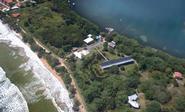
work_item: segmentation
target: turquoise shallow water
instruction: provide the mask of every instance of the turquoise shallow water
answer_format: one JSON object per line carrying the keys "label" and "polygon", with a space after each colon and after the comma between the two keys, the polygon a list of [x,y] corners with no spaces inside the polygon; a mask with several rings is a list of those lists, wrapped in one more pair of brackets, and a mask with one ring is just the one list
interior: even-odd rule
{"label": "turquoise shallow water", "polygon": [[135,37],[140,40],[141,40],[146,44],[151,46],[168,52],[173,55],[181,57],[185,57],[185,0],[72,0],[77,4],[74,8],[79,14],[93,21],[94,22],[99,24],[102,28],[107,27],[113,27],[117,31],[125,34],[131,37]]}

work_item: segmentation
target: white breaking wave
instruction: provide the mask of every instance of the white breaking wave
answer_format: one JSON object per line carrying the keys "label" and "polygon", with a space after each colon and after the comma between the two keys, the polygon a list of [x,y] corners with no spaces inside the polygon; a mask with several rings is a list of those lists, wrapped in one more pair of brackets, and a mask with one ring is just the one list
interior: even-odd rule
{"label": "white breaking wave", "polygon": [[10,82],[10,80],[6,77],[5,73],[1,67],[0,68],[0,112],[29,112],[28,108],[27,103],[22,94],[16,86]]}
{"label": "white breaking wave", "polygon": [[[47,98],[52,100],[54,105],[56,106],[59,112],[65,111],[68,112],[73,112],[73,108],[72,110],[73,105],[73,101],[69,98],[69,94],[67,90],[64,85],[61,84],[52,74],[49,70],[45,68],[45,67],[36,54],[23,42],[22,41],[20,38],[22,38],[21,35],[18,34],[11,30],[10,30],[8,26],[2,23],[2,21],[0,21],[0,42],[9,43],[7,44],[11,47],[16,47],[24,49],[25,54],[28,58],[28,60],[25,64],[20,66],[21,68],[23,67],[27,70],[31,70],[34,74],[34,78],[39,79],[39,82],[35,83],[37,82],[32,83],[32,85],[28,85],[27,89],[23,89],[26,91],[29,91],[30,89],[30,96],[35,96],[35,95],[38,90],[36,90],[36,86],[38,85],[38,83],[43,85],[43,87],[37,88],[37,89],[45,91],[43,93]],[[66,108],[61,107],[60,109],[59,105],[65,106]],[[32,89],[34,88],[35,90]]]}

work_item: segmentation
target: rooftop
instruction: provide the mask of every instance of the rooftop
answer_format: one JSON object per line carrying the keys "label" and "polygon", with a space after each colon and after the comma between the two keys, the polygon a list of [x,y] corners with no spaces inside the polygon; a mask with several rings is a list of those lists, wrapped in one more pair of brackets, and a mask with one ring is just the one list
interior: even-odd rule
{"label": "rooftop", "polygon": [[8,3],[12,3],[14,1],[12,0],[3,0],[3,2]]}
{"label": "rooftop", "polygon": [[140,106],[138,102],[136,100],[138,99],[138,95],[136,94],[132,94],[134,95],[128,96],[128,103],[133,107],[138,109]]}
{"label": "rooftop", "polygon": [[85,56],[90,53],[89,52],[88,50],[83,50],[81,51],[76,51],[73,53],[77,58],[82,59],[82,56]]}
{"label": "rooftop", "polygon": [[80,53],[76,51],[76,52],[73,53],[77,58],[82,59],[82,57],[81,53]]}
{"label": "rooftop", "polygon": [[94,41],[94,39],[90,37],[87,38],[83,41],[87,44],[92,43],[90,42]]}
{"label": "rooftop", "polygon": [[110,60],[105,62],[101,64],[101,68],[103,69],[108,68],[112,66],[118,65],[127,64],[131,62],[135,62],[133,61],[135,60],[130,57],[122,57],[122,58],[114,60]]}
{"label": "rooftop", "polygon": [[140,106],[138,102],[130,100],[127,102],[133,107],[137,109],[139,109]]}
{"label": "rooftop", "polygon": [[17,9],[20,8],[16,5],[10,8],[13,10],[13,9]]}
{"label": "rooftop", "polygon": [[91,39],[92,35],[93,34],[88,34],[88,38],[89,36]]}
{"label": "rooftop", "polygon": [[176,78],[183,78],[183,77],[182,73],[178,72],[174,72],[173,77]]}
{"label": "rooftop", "polygon": [[135,94],[127,97],[129,98],[127,99],[132,100],[137,100],[138,96],[139,95]]}
{"label": "rooftop", "polygon": [[116,42],[114,41],[112,41],[108,43],[109,46],[113,48],[117,47],[116,46]]}

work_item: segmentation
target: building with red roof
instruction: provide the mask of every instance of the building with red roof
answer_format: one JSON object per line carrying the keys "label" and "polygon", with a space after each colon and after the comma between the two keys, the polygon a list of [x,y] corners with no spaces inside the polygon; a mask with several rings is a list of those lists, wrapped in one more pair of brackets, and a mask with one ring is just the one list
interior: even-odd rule
{"label": "building with red roof", "polygon": [[176,79],[183,79],[183,77],[182,73],[178,72],[174,72],[173,77]]}
{"label": "building with red roof", "polygon": [[8,4],[13,2],[13,0],[3,0],[6,1],[4,2]]}
{"label": "building with red roof", "polygon": [[14,0],[0,0],[0,2],[7,4],[14,2]]}
{"label": "building with red roof", "polygon": [[14,13],[10,15],[15,18],[16,18],[22,15],[19,13]]}

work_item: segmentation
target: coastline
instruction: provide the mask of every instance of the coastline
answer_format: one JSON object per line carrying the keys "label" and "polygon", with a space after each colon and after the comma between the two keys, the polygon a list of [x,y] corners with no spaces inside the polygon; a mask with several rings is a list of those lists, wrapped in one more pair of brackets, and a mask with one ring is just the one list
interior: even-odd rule
{"label": "coastline", "polygon": [[[65,86],[65,84],[63,80],[58,74],[48,63],[46,59],[42,58],[40,58],[40,59],[44,65],[52,74],[52,75],[58,79],[58,82],[59,80],[61,84]],[[81,97],[79,92],[77,90],[77,94],[76,92],[75,96],[79,101],[84,103]],[[80,112],[86,112],[86,110],[83,105],[80,105],[79,108]],[[76,85],[73,79],[71,84],[73,85]]]}
{"label": "coastline", "polygon": [[[52,100],[53,104],[55,105],[59,112],[62,112],[61,108],[59,108],[57,102],[60,103],[65,103],[69,112],[73,112],[72,108],[73,106],[72,100],[69,98],[69,94],[67,90],[64,86],[65,86],[61,78],[57,77],[57,75],[54,71],[50,70],[46,67],[47,65],[44,61],[44,60],[39,59],[35,52],[32,51],[29,46],[22,41],[22,36],[16,33],[10,29],[7,25],[8,24],[3,24],[1,20],[0,21],[0,26],[2,31],[1,31],[3,35],[0,38],[0,42],[6,43],[10,43],[9,44],[10,47],[14,47],[23,48],[26,56],[28,57],[28,62],[22,65],[26,70],[30,70],[31,69],[33,73],[34,73],[36,77],[42,80],[43,85],[47,85],[46,86],[47,97]],[[59,91],[59,95],[58,93]]]}
{"label": "coastline", "polygon": [[40,58],[40,59],[43,64],[52,74],[55,78],[57,78],[58,81],[64,86],[65,86],[64,81],[62,79],[54,69],[52,68],[51,67],[48,63],[46,59],[42,58]]}
{"label": "coastline", "polygon": [[[76,98],[81,104],[79,107],[79,111],[82,112],[87,112],[86,106],[83,98],[80,93],[80,91],[76,83],[74,78],[70,76],[72,79],[71,85],[75,87],[76,90],[77,88],[76,93],[74,98]],[[45,58],[40,58],[40,59],[46,68],[59,80],[61,84],[65,86],[65,84],[61,76],[59,76],[55,69],[52,68],[49,64]],[[50,52],[50,50],[48,49],[37,40],[35,39],[36,44],[42,48]],[[64,62],[60,57],[55,57],[60,61],[60,65],[57,66],[64,66],[66,69],[67,67]]]}
{"label": "coastline", "polygon": [[[83,99],[84,97],[85,96],[81,96],[83,95],[79,93],[84,91],[82,90],[83,91],[78,91],[82,89],[83,88],[79,88],[78,89],[78,84],[76,81],[79,79],[73,77],[76,77],[72,75],[74,74],[71,74],[69,75],[72,80],[71,85],[75,85],[73,86],[77,87],[77,88],[74,88],[77,90],[74,98],[76,98],[81,102],[83,102],[82,105],[79,106],[80,110],[80,112],[86,112],[85,109],[87,107],[83,107],[84,104],[89,104]],[[42,64],[51,74],[53,76],[57,79],[60,84],[61,85],[65,86],[64,80],[62,79],[63,77],[58,75],[58,74],[49,64],[46,59],[42,58],[38,59],[40,60]],[[57,58],[61,63],[60,67],[61,66],[65,66],[67,68],[65,65],[64,60],[63,62],[62,58],[58,57]],[[147,46],[145,47],[144,45],[140,43],[139,44],[143,46],[146,48],[151,47],[150,48],[151,50],[154,49],[157,53],[158,49],[151,48],[153,47]],[[38,42],[37,44],[37,40],[34,40],[38,46],[39,46],[39,44]],[[171,55],[167,53],[165,51],[165,55],[168,54],[171,58]],[[40,43],[42,44],[40,45],[44,45],[47,43],[42,43],[44,44]],[[37,54],[37,52],[33,52],[35,53],[36,56]],[[141,54],[137,53],[137,55],[140,54],[138,55],[143,55]],[[159,49],[160,53],[162,50]],[[41,47],[46,47],[44,46],[40,46]],[[56,96],[56,99],[57,99],[58,96]],[[56,53],[52,53],[50,54],[54,54]],[[50,79],[47,80],[50,81]],[[58,102],[56,100],[54,101]],[[132,39],[135,40],[137,39]],[[43,49],[46,50],[48,49]],[[54,57],[56,58],[55,55]],[[175,55],[174,57],[176,58]],[[164,60],[166,59],[165,57]],[[70,73],[72,72],[67,72]],[[53,51],[52,49],[51,51]],[[135,51],[134,53],[136,53]],[[151,58],[150,60],[152,60]],[[53,85],[52,87],[54,87]],[[129,47],[130,49],[130,46]]]}
{"label": "coastline", "polygon": [[[0,108],[5,111],[24,112],[22,111],[27,112],[29,112],[28,105],[26,101],[24,96],[23,95],[20,91],[20,90],[16,85],[11,82],[9,78],[7,78],[5,71],[1,67],[0,65],[0,85],[1,83],[0,90],[0,101],[1,103]],[[7,100],[12,99],[12,102],[10,102]]]}
{"label": "coastline", "polygon": [[[69,77],[72,79],[71,84],[71,85],[75,87],[76,91],[75,97],[72,99],[76,99],[80,102],[79,109],[80,112],[87,112],[87,109],[86,104],[83,97],[80,92],[80,90],[78,86],[76,81],[75,81],[74,77],[70,75]],[[59,76],[55,69],[52,68],[49,64],[45,58],[40,58],[40,59],[46,68],[59,80],[61,84],[65,86],[64,80],[63,80],[61,76]],[[70,71],[68,67],[66,65],[63,59],[56,55],[57,54],[51,53],[54,55],[52,56],[59,60],[60,64],[57,66],[61,66],[62,68],[62,66],[66,68],[68,72]],[[49,52],[53,52],[49,49],[38,40],[34,38],[35,43],[40,47],[46,51]],[[26,35],[28,33],[22,28],[21,28]]]}
{"label": "coastline", "polygon": [[[105,30],[105,27],[112,27],[120,34],[135,40],[139,41],[141,45],[147,46],[158,49],[176,57],[181,58],[185,58],[185,54],[183,48],[184,48],[183,44],[184,40],[184,33],[181,30],[185,31],[183,26],[180,30],[181,25],[182,27],[184,23],[185,22],[178,19],[174,19],[174,16],[170,16],[170,21],[172,18],[171,24],[169,23],[169,19],[163,15],[161,15],[162,12],[157,13],[158,15],[163,17],[156,17],[149,13],[146,13],[150,15],[146,15],[140,11],[146,4],[143,0],[141,2],[141,4],[132,3],[128,3],[126,0],[114,2],[111,2],[114,0],[108,0],[110,1],[105,3],[104,4],[100,10],[99,12],[96,7],[101,6],[99,5],[104,3],[103,2],[97,0],[93,1],[84,0],[80,1],[75,1],[76,5],[71,9],[74,11],[78,14],[84,18],[85,18],[99,26],[102,30]],[[165,8],[166,13],[170,13],[168,12],[173,11],[179,10],[178,14],[181,13],[180,8],[181,7],[177,8],[178,5],[173,2],[175,8],[170,8],[167,12]],[[111,4],[119,7],[116,11],[112,10],[109,10]],[[152,8],[154,7],[149,8],[147,7],[149,11],[153,11],[156,13],[154,9]],[[89,2],[93,4],[89,7],[91,8],[87,7],[89,3]],[[130,5],[138,6],[132,9]],[[115,16],[109,18],[110,14],[114,15]],[[183,36],[178,35],[176,35],[181,33],[182,32]],[[125,5],[129,5],[125,7],[120,7]],[[132,12],[139,12],[136,14],[132,14],[134,13]],[[140,15],[137,19],[137,14],[139,14]],[[163,1],[160,5],[164,5]],[[173,42],[177,43],[173,46]],[[154,18],[153,23],[151,18]],[[158,24],[161,22],[165,24]],[[149,6],[151,4],[147,2]],[[181,15],[177,17],[181,18]],[[155,21],[161,21],[158,23]],[[178,29],[179,33],[176,33]],[[147,19],[144,18],[149,18],[147,22]],[[173,23],[176,21],[178,23]],[[165,18],[166,22],[163,19]]]}

